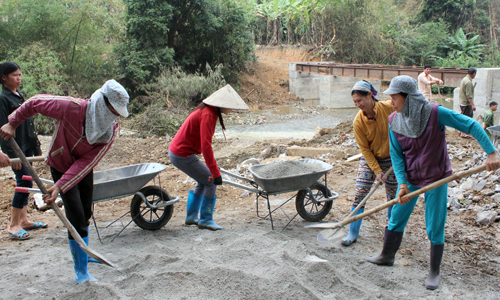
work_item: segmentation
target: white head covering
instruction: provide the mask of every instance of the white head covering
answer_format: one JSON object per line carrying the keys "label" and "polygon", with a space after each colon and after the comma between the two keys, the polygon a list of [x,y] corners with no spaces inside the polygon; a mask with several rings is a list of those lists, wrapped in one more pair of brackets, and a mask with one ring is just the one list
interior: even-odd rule
{"label": "white head covering", "polygon": [[407,96],[402,111],[398,113],[391,124],[391,130],[395,132],[411,138],[417,138],[422,134],[426,127],[432,111],[432,107],[422,94],[417,88],[417,81],[409,76],[403,75],[392,78],[389,88],[382,93],[389,95],[403,93],[407,94]]}
{"label": "white head covering", "polygon": [[233,88],[229,84],[218,90],[208,97],[202,101],[204,103],[213,106],[222,108],[237,109],[245,110],[250,109],[243,100]]}
{"label": "white head covering", "polygon": [[103,96],[106,96],[108,100],[115,110],[121,115],[125,117],[128,117],[127,105],[129,101],[129,96],[125,89],[119,83],[114,80],[109,80],[99,89],[95,91],[91,97],[87,107],[85,129],[86,127],[86,138],[90,144],[103,143],[107,143],[110,141],[113,134],[113,126],[118,116],[112,113],[108,107],[107,107]]}

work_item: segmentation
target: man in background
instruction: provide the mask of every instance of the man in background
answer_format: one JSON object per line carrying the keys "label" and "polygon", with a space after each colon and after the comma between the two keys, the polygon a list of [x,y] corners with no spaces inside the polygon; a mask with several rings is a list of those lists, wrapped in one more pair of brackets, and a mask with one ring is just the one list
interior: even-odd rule
{"label": "man in background", "polygon": [[494,126],[494,113],[497,109],[498,107],[498,103],[494,101],[491,101],[489,105],[489,108],[484,114],[482,125],[483,128],[489,137],[491,138],[491,135],[488,129],[486,128]]}
{"label": "man in background", "polygon": [[431,99],[432,92],[431,85],[436,84],[443,85],[444,83],[443,81],[437,78],[430,75],[431,71],[431,67],[430,65],[426,65],[424,66],[424,70],[418,77],[418,87],[419,91],[423,94],[427,101],[430,101]]}
{"label": "man in background", "polygon": [[[474,67],[470,67],[466,76],[462,80],[460,85],[459,98],[460,106],[461,110],[461,114],[465,115],[473,119],[473,113],[476,109],[474,102],[474,87],[472,81],[476,76],[478,70]],[[465,138],[471,138],[471,136],[464,133],[460,132],[460,137]]]}

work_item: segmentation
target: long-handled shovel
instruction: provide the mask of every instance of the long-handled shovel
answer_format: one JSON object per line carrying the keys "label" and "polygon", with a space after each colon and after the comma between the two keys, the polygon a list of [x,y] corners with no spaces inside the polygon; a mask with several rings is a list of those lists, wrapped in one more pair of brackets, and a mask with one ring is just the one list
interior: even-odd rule
{"label": "long-handled shovel", "polygon": [[[91,257],[99,261],[112,267],[116,266],[101,255],[87,246],[76,230],[64,215],[55,203],[54,201],[49,204],[59,218],[70,232],[71,235],[77,242],[81,248],[86,253]],[[38,187],[39,187],[43,194],[49,194],[43,183],[42,183],[40,179],[17,144],[13,137],[8,140],[11,146],[36,183]]]}
{"label": "long-handled shovel", "polygon": [[[487,166],[483,165],[466,171],[459,172],[450,176],[437,181],[422,188],[408,194],[404,197],[412,198],[419,195],[438,187],[449,182],[478,173],[485,170]],[[337,223],[324,223],[305,226],[307,228],[315,228],[332,229],[339,228],[379,211],[398,203],[398,199],[394,199],[390,201],[376,207],[361,214],[353,216],[342,221]],[[336,238],[332,236],[330,240]],[[325,233],[324,236],[328,236]]]}
{"label": "long-handled shovel", "polygon": [[[347,219],[353,216],[360,208],[364,206],[367,201],[382,183],[383,182],[377,181],[372,187],[369,193],[364,198],[357,206],[345,219]],[[335,234],[345,226],[343,226],[333,230],[331,229],[322,231],[318,234],[317,239],[318,241],[323,242],[329,241],[335,238]],[[391,168],[387,170],[383,176],[384,177],[386,177],[393,171],[393,167],[391,165]]]}

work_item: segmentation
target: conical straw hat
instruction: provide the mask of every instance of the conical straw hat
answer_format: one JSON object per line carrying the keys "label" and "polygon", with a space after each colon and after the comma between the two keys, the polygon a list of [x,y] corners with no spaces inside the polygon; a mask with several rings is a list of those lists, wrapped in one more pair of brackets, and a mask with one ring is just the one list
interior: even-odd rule
{"label": "conical straw hat", "polygon": [[247,110],[249,108],[243,100],[233,88],[228,84],[227,85],[218,90],[211,95],[202,101],[206,104],[217,107],[233,109]]}

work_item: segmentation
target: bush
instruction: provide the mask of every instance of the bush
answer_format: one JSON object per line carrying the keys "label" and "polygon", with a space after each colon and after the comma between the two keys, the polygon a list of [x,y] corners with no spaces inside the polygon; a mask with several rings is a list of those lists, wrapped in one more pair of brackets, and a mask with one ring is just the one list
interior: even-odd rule
{"label": "bush", "polygon": [[72,88],[66,85],[67,80],[67,76],[63,71],[63,67],[58,58],[57,53],[53,51],[42,43],[40,42],[36,42],[23,48],[20,54],[13,61],[17,62],[21,68],[23,78],[22,81],[22,89],[27,98],[37,94],[41,94],[64,95],[64,89],[68,90]]}
{"label": "bush", "polygon": [[131,128],[139,131],[142,137],[153,135],[162,136],[168,135],[173,137],[176,133],[182,124],[186,116],[184,115],[176,115],[156,105],[148,106],[143,113],[133,118],[131,124],[132,124]]}
{"label": "bush", "polygon": [[207,63],[205,76],[199,72],[191,74],[182,71],[180,67],[176,67],[163,71],[157,79],[155,83],[143,85],[142,88],[147,93],[146,97],[141,96],[134,99],[129,106],[129,111],[138,115],[132,119],[131,124],[132,129],[138,130],[143,136],[154,135],[162,136],[167,135],[174,136],[184,121],[185,113],[177,113],[180,111],[184,112],[189,108],[196,105],[211,94],[226,84],[222,73],[223,65],[219,65],[212,69]]}
{"label": "bush", "polygon": [[[219,65],[212,69],[207,63],[206,68],[205,76],[199,72],[193,74],[189,74],[183,71],[178,67],[171,68],[164,71],[158,77],[155,83],[143,85],[143,88],[146,92],[148,96],[154,99],[154,103],[160,107],[164,108],[175,107],[173,108],[186,109],[197,104],[214,92],[227,84],[222,74],[223,66]],[[134,104],[134,109],[138,108]]]}
{"label": "bush", "polygon": [[455,58],[448,57],[437,61],[436,64],[439,67],[469,68],[472,67],[481,67],[482,63],[478,60],[472,57],[463,54],[453,57]]}
{"label": "bush", "polygon": [[40,135],[50,135],[53,133],[55,121],[54,119],[38,114],[34,116],[34,121],[35,129],[36,133]]}

